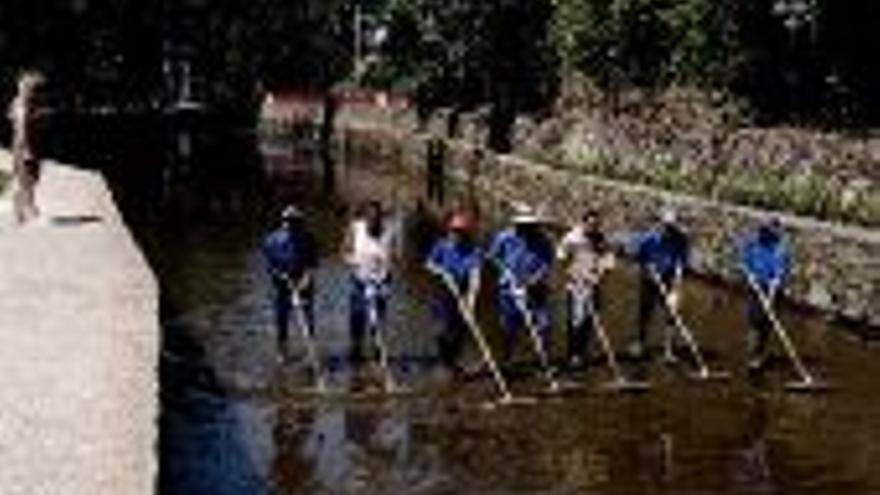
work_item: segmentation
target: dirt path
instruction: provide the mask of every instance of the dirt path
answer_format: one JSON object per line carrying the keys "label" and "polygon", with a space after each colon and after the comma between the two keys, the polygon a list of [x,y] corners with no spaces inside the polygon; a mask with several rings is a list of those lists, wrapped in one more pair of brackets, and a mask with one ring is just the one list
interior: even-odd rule
{"label": "dirt path", "polygon": [[[157,406],[158,300],[156,282],[120,217],[102,176],[51,163],[46,169],[38,196],[44,215],[39,222],[22,227],[14,226],[8,190],[0,196],[0,407],[0,491],[7,495],[62,494],[152,494],[156,467],[155,455]],[[9,167],[9,155],[0,151],[0,169]]]}

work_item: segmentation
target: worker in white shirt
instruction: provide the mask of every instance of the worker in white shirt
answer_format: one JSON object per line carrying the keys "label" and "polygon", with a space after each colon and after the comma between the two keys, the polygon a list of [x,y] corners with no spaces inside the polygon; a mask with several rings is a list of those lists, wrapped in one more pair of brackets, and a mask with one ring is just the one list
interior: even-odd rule
{"label": "worker in white shirt", "polygon": [[392,264],[397,256],[396,230],[386,217],[381,204],[377,201],[371,201],[367,206],[363,217],[355,219],[349,227],[344,244],[344,256],[351,269],[351,282],[349,320],[351,341],[350,360],[354,363],[360,363],[363,359],[363,340],[368,328],[373,332],[378,331],[385,319],[390,292],[391,270]]}
{"label": "worker in white shirt", "polygon": [[608,247],[608,243],[602,229],[599,213],[593,209],[588,209],[577,224],[572,227],[563,237],[557,249],[557,258],[566,265],[567,279],[566,289],[567,297],[568,360],[570,368],[579,368],[584,366],[589,355],[590,342],[595,331],[592,312],[599,311],[601,303],[600,283],[604,274],[615,266],[615,257]]}

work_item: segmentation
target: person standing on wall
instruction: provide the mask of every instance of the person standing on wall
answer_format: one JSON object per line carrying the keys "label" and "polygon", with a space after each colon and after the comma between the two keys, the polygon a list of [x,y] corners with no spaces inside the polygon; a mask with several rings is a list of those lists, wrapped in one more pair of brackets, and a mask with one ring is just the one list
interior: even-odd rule
{"label": "person standing on wall", "polygon": [[290,318],[294,299],[302,306],[296,310],[302,310],[310,332],[314,327],[314,272],[318,265],[318,251],[316,241],[305,225],[303,213],[293,205],[285,207],[281,215],[281,225],[267,236],[263,242],[262,251],[268,268],[273,290],[273,299],[279,360],[284,361],[287,357]]}
{"label": "person standing on wall", "polygon": [[596,330],[593,326],[594,319],[592,313],[600,310],[601,302],[601,281],[604,274],[615,266],[615,258],[609,247],[602,229],[599,212],[593,209],[588,209],[581,218],[581,222],[572,227],[561,240],[557,250],[557,259],[567,263],[566,305],[567,310],[568,350],[567,356],[569,366],[575,369],[584,366],[588,358],[592,337]]}
{"label": "person standing on wall", "polygon": [[13,131],[12,146],[13,173],[14,177],[13,205],[16,222],[22,224],[37,218],[40,214],[36,201],[36,187],[40,178],[41,164],[36,145],[35,126],[37,115],[35,104],[36,91],[43,82],[43,78],[38,72],[24,72],[19,78],[17,85],[17,92],[9,108],[8,116],[11,122]]}
{"label": "person standing on wall", "polygon": [[438,349],[442,364],[453,374],[458,374],[460,370],[458,362],[464,337],[468,331],[468,325],[462,313],[463,309],[473,315],[475,310],[480,283],[482,252],[475,238],[475,228],[473,216],[465,211],[457,211],[451,217],[448,223],[447,235],[435,243],[427,259],[426,266],[428,270],[439,277],[444,282],[444,289],[438,304],[445,326],[444,332],[438,338]]}
{"label": "person standing on wall", "polygon": [[[661,212],[659,224],[645,232],[637,234],[635,246],[636,260],[640,267],[640,280],[637,340],[633,344],[630,350],[634,358],[642,358],[646,356],[649,324],[657,307],[666,298],[665,305],[668,313],[677,309],[679,304],[684,272],[689,262],[690,240],[678,221],[676,212],[671,209],[666,209]],[[677,360],[674,353],[674,327],[668,320],[665,326],[664,353],[664,361],[671,363]],[[664,287],[658,285],[658,277]]]}
{"label": "person standing on wall", "polygon": [[781,226],[777,219],[771,219],[762,224],[756,229],[745,234],[740,243],[740,262],[743,272],[750,280],[746,281],[752,286],[746,304],[746,319],[748,323],[747,348],[749,357],[748,366],[750,372],[759,372],[764,367],[766,344],[772,326],[766,311],[754,290],[761,290],[771,305],[776,302],[783,287],[790,268],[790,250],[783,236]]}
{"label": "person standing on wall", "polygon": [[499,270],[500,278],[498,286],[497,298],[502,327],[505,334],[504,360],[509,363],[516,345],[520,329],[527,324],[527,318],[530,318],[540,335],[543,347],[549,355],[551,340],[551,325],[548,282],[554,257],[554,249],[551,241],[541,230],[541,220],[538,214],[527,205],[519,204],[514,206],[514,214],[511,220],[512,225],[504,229],[495,235],[487,255]]}
{"label": "person standing on wall", "polygon": [[[348,229],[343,247],[343,257],[351,268],[351,287],[349,297],[349,319],[351,346],[348,357],[353,364],[360,364],[363,360],[363,341],[369,324],[370,312],[374,309],[380,322],[385,320],[391,292],[391,267],[399,250],[395,230],[386,216],[380,202],[372,201],[367,204],[364,217],[353,220]],[[376,327],[371,331],[379,331]]]}

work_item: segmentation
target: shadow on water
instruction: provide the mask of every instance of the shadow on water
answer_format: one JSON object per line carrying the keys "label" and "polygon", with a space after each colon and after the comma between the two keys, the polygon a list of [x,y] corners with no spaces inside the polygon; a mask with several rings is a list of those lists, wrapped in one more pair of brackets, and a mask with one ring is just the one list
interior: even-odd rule
{"label": "shadow on water", "polygon": [[[187,139],[151,124],[141,130],[127,126],[117,139],[106,133],[101,150],[84,149],[71,158],[79,162],[96,155],[113,182],[114,192],[160,280],[162,324],[160,471],[160,494],[627,494],[640,493],[683,494],[878,493],[880,479],[880,401],[873,382],[880,370],[874,351],[847,340],[823,321],[797,312],[784,315],[811,364],[839,387],[825,395],[788,395],[781,387],[791,371],[782,358],[763,382],[749,382],[742,372],[741,292],[695,282],[687,286],[687,318],[712,357],[712,366],[735,371],[731,381],[702,383],[689,379],[682,370],[626,362],[626,372],[646,374],[653,388],[640,396],[601,391],[608,372],[599,366],[571,377],[585,382],[585,388],[563,397],[544,397],[535,405],[487,411],[478,406],[495,392],[485,375],[475,375],[452,391],[433,373],[434,336],[438,329],[429,309],[431,284],[411,266],[397,277],[389,327],[396,375],[418,392],[405,398],[319,399],[301,392],[311,381],[301,358],[282,366],[277,364],[267,280],[257,248],[279,205],[293,200],[305,207],[325,253],[318,275],[317,323],[320,345],[333,387],[343,389],[360,377],[341,364],[347,346],[347,275],[336,253],[347,216],[359,200],[414,188],[375,171],[348,166],[341,169],[339,196],[323,197],[315,164],[282,148],[261,150],[247,135],[191,130]],[[634,275],[627,267],[609,279],[606,320],[616,347],[623,347],[634,325]],[[517,393],[537,393],[544,387],[526,349],[520,350],[523,364],[512,385]],[[490,298],[484,299],[480,318],[491,335],[496,336]],[[465,361],[477,362],[476,351],[468,349]],[[298,341],[291,351],[300,358],[304,353]],[[555,351],[563,350],[560,332]]]}

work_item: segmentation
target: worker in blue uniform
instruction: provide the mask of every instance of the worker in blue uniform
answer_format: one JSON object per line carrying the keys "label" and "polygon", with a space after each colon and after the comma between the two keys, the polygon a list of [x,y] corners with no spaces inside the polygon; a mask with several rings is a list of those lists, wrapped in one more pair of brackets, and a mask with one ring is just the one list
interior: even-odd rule
{"label": "worker in blue uniform", "polygon": [[[631,350],[631,354],[637,358],[645,357],[647,350],[648,328],[658,305],[664,304],[667,316],[678,308],[684,273],[689,261],[690,243],[688,236],[678,222],[676,211],[666,208],[661,214],[659,224],[644,232],[636,235],[635,255],[640,268],[640,283],[637,339]],[[667,317],[664,359],[672,363],[676,360],[673,347],[674,328]],[[658,282],[658,278],[662,283],[662,287]]]}
{"label": "worker in blue uniform", "polygon": [[482,251],[475,238],[473,215],[466,212],[457,212],[449,219],[447,236],[436,241],[428,257],[426,264],[427,269],[439,277],[444,282],[444,289],[438,300],[438,309],[444,321],[444,330],[438,337],[438,349],[441,362],[450,371],[455,374],[460,372],[458,361],[462,349],[463,339],[469,329],[462,311],[466,311],[473,316],[480,287],[480,278],[482,259]]}
{"label": "worker in blue uniform", "polygon": [[551,240],[541,231],[541,218],[528,205],[517,205],[510,226],[496,234],[486,255],[499,270],[499,278],[497,297],[505,338],[504,358],[508,363],[516,346],[520,330],[527,322],[526,318],[530,318],[541,338],[545,350],[549,355],[551,347],[551,326],[548,282],[555,253]]}
{"label": "worker in blue uniform", "polygon": [[749,278],[750,289],[746,304],[746,319],[748,323],[747,343],[749,358],[748,368],[753,371],[761,370],[765,359],[765,350],[771,324],[766,311],[754,290],[761,290],[771,305],[776,301],[784,284],[790,268],[790,250],[782,234],[782,229],[777,219],[771,219],[750,232],[746,233],[740,241],[740,262],[744,275]]}
{"label": "worker in blue uniform", "polygon": [[294,299],[300,304],[310,332],[313,327],[314,321],[313,303],[314,293],[314,272],[318,265],[318,253],[316,241],[306,227],[302,212],[294,206],[288,206],[283,211],[281,217],[281,225],[275,230],[268,234],[263,242],[262,251],[267,266],[272,287],[272,296],[279,353],[279,357],[283,360],[286,356],[286,349],[289,333],[289,325]]}

